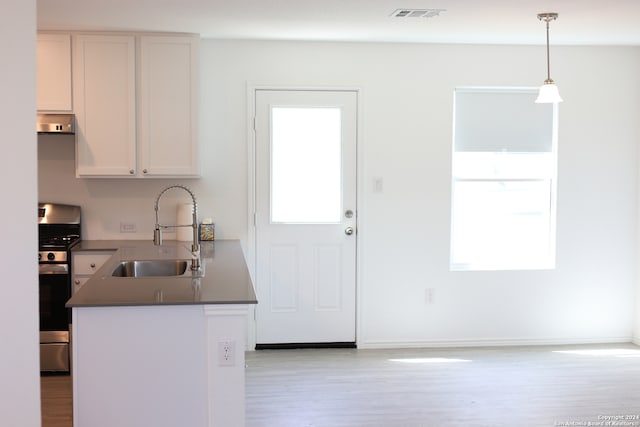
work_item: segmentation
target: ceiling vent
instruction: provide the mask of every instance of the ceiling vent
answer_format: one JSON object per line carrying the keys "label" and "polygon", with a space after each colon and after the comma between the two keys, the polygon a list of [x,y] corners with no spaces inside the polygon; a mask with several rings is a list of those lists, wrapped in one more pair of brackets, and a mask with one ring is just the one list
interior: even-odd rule
{"label": "ceiling vent", "polygon": [[391,15],[392,17],[403,18],[431,18],[439,16],[441,12],[445,12],[447,9],[396,9]]}

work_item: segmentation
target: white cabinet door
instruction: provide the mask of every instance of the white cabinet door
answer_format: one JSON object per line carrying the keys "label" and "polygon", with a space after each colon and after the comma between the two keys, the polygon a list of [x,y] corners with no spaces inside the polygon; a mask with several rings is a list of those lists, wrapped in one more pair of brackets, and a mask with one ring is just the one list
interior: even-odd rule
{"label": "white cabinet door", "polygon": [[76,172],[77,176],[128,176],[136,174],[136,98],[135,37],[127,35],[79,35],[74,37],[74,100],[77,124]]}
{"label": "white cabinet door", "polygon": [[78,275],[92,275],[113,255],[114,251],[88,251],[86,252],[74,253],[72,262],[73,264],[73,274]]}
{"label": "white cabinet door", "polygon": [[139,151],[140,167],[144,176],[198,176],[197,146],[198,142],[197,127],[198,38],[181,36],[141,36],[140,41],[140,76],[139,123]]}
{"label": "white cabinet door", "polygon": [[37,110],[42,111],[62,111],[67,112],[72,111],[71,68],[71,36],[67,34],[38,34],[37,39]]}

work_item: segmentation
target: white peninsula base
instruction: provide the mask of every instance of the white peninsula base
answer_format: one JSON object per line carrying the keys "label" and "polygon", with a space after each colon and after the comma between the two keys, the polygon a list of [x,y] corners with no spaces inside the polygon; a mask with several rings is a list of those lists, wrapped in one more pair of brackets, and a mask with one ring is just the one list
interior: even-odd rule
{"label": "white peninsula base", "polygon": [[204,305],[73,307],[72,352],[73,400],[74,425],[78,427],[138,427],[142,426],[167,427],[183,426],[196,427],[245,426],[245,338],[248,306],[243,304]]}

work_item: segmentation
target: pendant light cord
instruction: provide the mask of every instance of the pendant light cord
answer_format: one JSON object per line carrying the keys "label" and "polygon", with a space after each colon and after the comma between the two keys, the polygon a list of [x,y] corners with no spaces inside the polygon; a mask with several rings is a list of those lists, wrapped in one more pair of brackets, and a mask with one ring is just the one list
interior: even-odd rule
{"label": "pendant light cord", "polygon": [[551,78],[550,77],[550,49],[549,44],[550,46],[549,37],[549,17],[545,18],[546,24],[546,44],[547,64],[547,82],[552,82]]}
{"label": "pendant light cord", "polygon": [[550,76],[550,44],[549,33],[550,21],[557,19],[558,15],[557,13],[541,13],[537,15],[539,20],[544,20],[546,24],[546,45],[547,67],[547,80],[544,82],[552,84],[554,83]]}

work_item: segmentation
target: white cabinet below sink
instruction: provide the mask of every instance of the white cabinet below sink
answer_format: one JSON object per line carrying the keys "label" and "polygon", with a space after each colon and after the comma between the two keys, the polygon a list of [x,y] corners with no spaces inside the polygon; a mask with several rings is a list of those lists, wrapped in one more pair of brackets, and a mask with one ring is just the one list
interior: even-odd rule
{"label": "white cabinet below sink", "polygon": [[71,266],[72,270],[72,294],[75,294],[109,258],[113,255],[115,251],[83,251],[79,252],[72,252],[72,262]]}

